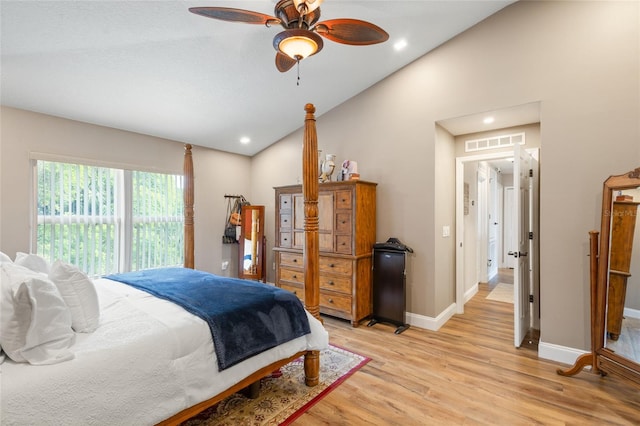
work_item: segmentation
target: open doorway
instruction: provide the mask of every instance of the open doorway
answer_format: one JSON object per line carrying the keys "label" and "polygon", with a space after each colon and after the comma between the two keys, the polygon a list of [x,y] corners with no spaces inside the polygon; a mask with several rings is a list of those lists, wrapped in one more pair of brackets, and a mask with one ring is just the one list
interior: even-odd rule
{"label": "open doorway", "polygon": [[[506,291],[510,288],[514,312],[514,345],[519,348],[532,329],[539,329],[538,228],[538,170],[537,161],[539,149],[523,150],[517,145],[514,150],[460,157],[456,158],[456,303],[457,313],[464,313],[464,303],[476,294],[480,284],[503,284],[499,291]],[[521,156],[520,160],[514,160],[514,169],[500,165],[515,158]]]}
{"label": "open doorway", "polygon": [[[479,283],[487,283],[491,280],[497,280],[501,273],[513,271],[523,272],[531,283],[530,287],[516,295],[519,305],[514,304],[514,343],[517,348],[521,345],[521,324],[539,329],[539,277],[537,217],[538,206],[537,165],[540,145],[540,102],[533,103],[439,121],[438,124],[454,136],[456,157],[456,313],[463,313],[465,303],[477,293]],[[523,192],[514,182],[522,180],[510,177],[510,162],[517,147],[528,147],[535,165],[534,185]],[[514,207],[521,204],[525,193],[531,205],[531,221],[522,217],[521,212]],[[519,228],[528,238],[517,235],[516,225],[526,221],[527,225]],[[530,309],[531,315],[518,324],[519,314],[528,314]],[[526,249],[511,243],[516,240],[531,247]],[[518,141],[518,132],[522,133],[522,139]]]}

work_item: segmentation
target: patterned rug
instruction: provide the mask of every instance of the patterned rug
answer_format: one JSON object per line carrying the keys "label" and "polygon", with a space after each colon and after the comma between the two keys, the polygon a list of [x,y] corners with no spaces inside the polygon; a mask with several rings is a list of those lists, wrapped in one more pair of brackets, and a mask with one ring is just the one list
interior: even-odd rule
{"label": "patterned rug", "polygon": [[508,303],[513,303],[513,284],[498,283],[494,289],[490,292],[486,299]]}
{"label": "patterned rug", "polygon": [[304,413],[331,391],[368,362],[371,359],[344,349],[331,345],[320,354],[320,383],[314,387],[307,387],[304,383],[304,375],[303,358],[298,359],[281,368],[282,376],[276,375],[261,380],[260,393],[258,399],[249,399],[239,394],[233,395],[182,424],[184,426],[210,425],[229,426],[240,426],[287,425]]}

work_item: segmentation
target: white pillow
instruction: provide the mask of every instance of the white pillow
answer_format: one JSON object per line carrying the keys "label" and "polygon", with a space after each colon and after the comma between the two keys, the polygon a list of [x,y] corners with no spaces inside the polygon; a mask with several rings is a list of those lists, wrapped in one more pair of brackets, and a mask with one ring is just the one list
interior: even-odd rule
{"label": "white pillow", "polygon": [[18,265],[23,266],[35,272],[39,272],[41,273],[48,274],[50,268],[49,264],[45,259],[40,256],[36,254],[29,254],[21,252],[17,252],[16,257],[14,262]]}
{"label": "white pillow", "polygon": [[2,252],[0,252],[0,263],[11,263],[13,262],[9,256]]}
{"label": "white pillow", "polygon": [[49,279],[55,284],[63,298],[70,311],[72,320],[72,328],[77,332],[93,332],[98,327],[100,315],[98,297],[94,284],[85,273],[75,266],[58,260],[51,267],[49,274]]}
{"label": "white pillow", "polygon": [[37,365],[52,364],[72,359],[74,355],[69,349],[75,340],[75,335],[71,327],[71,315],[56,287],[52,282],[42,275],[15,264],[4,263],[0,265],[0,345],[7,356],[17,362],[26,362]]}

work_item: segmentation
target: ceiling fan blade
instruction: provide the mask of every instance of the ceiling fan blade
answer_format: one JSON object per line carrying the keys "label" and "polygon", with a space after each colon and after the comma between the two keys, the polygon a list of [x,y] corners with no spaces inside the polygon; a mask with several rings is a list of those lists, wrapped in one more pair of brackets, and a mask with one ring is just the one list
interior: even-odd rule
{"label": "ceiling fan blade", "polygon": [[376,25],[365,21],[354,19],[334,19],[318,23],[314,28],[317,33],[326,38],[335,42],[351,45],[368,45],[380,43],[386,41],[389,37],[388,33]]}
{"label": "ceiling fan blade", "polygon": [[275,17],[257,12],[241,9],[221,7],[193,7],[188,10],[195,14],[207,17],[226,21],[247,23],[252,24],[261,24],[269,26],[270,25],[280,24],[281,20]]}
{"label": "ceiling fan blade", "polygon": [[280,52],[277,52],[275,60],[276,66],[279,71],[284,73],[289,70],[295,65],[297,61],[286,55]]}

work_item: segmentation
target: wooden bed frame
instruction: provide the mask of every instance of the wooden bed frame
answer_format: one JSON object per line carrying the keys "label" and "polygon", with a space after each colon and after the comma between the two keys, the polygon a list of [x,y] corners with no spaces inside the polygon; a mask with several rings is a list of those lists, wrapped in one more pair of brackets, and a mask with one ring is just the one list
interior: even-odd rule
{"label": "wooden bed frame", "polygon": [[[319,248],[318,231],[319,227],[318,208],[318,181],[317,136],[315,124],[315,106],[308,103],[305,107],[306,112],[304,126],[303,153],[303,189],[305,212],[305,247],[303,253],[303,258],[305,273],[305,307],[312,315],[320,320],[319,309]],[[253,385],[279,368],[304,355],[305,382],[307,386],[316,386],[319,381],[319,351],[304,351],[290,357],[271,364],[255,372],[240,382],[221,393],[209,399],[184,410],[165,420],[159,425],[176,425],[194,416],[204,410],[214,405],[231,395]],[[192,146],[188,144],[185,146],[184,163],[184,202],[185,206],[184,243],[184,267],[194,269],[194,190],[193,163],[191,150]]]}

